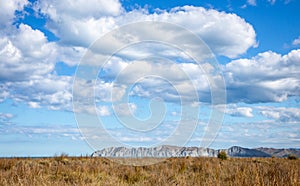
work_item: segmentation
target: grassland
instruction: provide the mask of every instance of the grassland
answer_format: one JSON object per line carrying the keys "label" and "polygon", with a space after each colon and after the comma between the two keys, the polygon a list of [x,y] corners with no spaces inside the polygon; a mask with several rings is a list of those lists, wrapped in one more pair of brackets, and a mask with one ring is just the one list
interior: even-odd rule
{"label": "grassland", "polygon": [[217,158],[172,158],[164,160],[160,163],[147,166],[134,166],[122,165],[111,161],[105,158],[75,157],[58,156],[51,158],[38,158],[34,159],[28,158],[4,158],[0,159],[0,185],[115,185],[211,185],[286,185],[284,186],[292,185],[296,186],[300,185],[300,159],[292,160],[281,158],[231,158],[227,160],[221,160]]}

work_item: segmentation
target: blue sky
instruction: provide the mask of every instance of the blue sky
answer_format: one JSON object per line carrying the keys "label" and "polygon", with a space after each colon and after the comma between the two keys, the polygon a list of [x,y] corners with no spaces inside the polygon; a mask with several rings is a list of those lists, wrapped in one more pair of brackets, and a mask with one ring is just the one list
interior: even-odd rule
{"label": "blue sky", "polygon": [[[300,148],[300,10],[300,2],[296,0],[178,1],[107,0],[76,1],[42,0],[38,1],[18,0],[0,1],[0,156],[50,156],[64,152],[73,155],[83,155],[90,154],[96,149],[112,145],[137,146],[153,146],[166,143],[191,146],[199,146],[209,137],[210,148],[227,148],[234,145],[252,148],[257,147]],[[105,44],[95,42],[125,28],[130,23],[133,25],[128,33],[121,35],[123,39],[152,37],[159,41],[170,41],[169,45],[161,42],[143,42],[129,45],[115,53],[106,61],[107,53],[119,40],[109,40]],[[203,51],[196,51],[198,57],[210,52],[217,58],[211,63],[201,63],[201,69],[183,48],[174,47],[175,43],[183,47],[204,46]],[[144,21],[170,23],[171,35],[165,30],[144,29],[143,24],[132,24]],[[183,28],[196,35],[201,40],[188,41],[187,36],[177,40]],[[212,103],[212,91],[216,91],[217,98],[225,96],[218,91],[226,91],[226,100],[221,103]],[[221,122],[216,125],[210,125],[210,119]],[[94,50],[100,50],[91,56],[86,54]],[[96,57],[96,62],[89,61],[88,57]],[[211,130],[215,131],[211,136],[204,136]],[[217,74],[210,74],[210,69],[217,70]],[[174,137],[175,142],[168,141],[169,137]],[[141,125],[147,131],[139,131]],[[162,28],[169,25],[161,24]],[[187,41],[187,45],[180,44]],[[224,82],[225,86],[218,84]]]}

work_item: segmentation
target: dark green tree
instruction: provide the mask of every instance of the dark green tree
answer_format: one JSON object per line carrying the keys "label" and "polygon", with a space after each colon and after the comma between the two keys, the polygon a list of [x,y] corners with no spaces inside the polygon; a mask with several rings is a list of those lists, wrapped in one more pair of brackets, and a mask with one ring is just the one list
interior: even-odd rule
{"label": "dark green tree", "polygon": [[226,160],[228,158],[226,152],[224,151],[220,151],[218,154],[218,158],[222,160]]}
{"label": "dark green tree", "polygon": [[297,156],[293,154],[290,154],[286,157],[290,160],[296,160],[298,157]]}

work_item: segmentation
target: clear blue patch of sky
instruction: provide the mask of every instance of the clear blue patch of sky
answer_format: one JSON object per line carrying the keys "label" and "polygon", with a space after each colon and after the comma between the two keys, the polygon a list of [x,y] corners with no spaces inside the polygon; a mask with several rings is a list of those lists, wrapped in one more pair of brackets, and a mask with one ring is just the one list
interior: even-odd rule
{"label": "clear blue patch of sky", "polygon": [[291,50],[293,48],[291,45],[292,41],[300,35],[300,1],[292,1],[286,5],[283,1],[278,1],[273,5],[272,5],[266,1],[258,1],[256,6],[248,6],[245,8],[238,8],[240,4],[237,3],[240,1],[232,1],[233,7],[238,7],[233,9],[233,12],[244,19],[253,26],[256,32],[259,45],[257,49],[250,49],[246,56],[252,56],[256,55],[256,53],[270,50],[284,54]]}
{"label": "clear blue patch of sky", "polygon": [[[11,134],[11,136],[6,136],[0,135],[0,157],[44,157],[44,156],[48,157],[56,155],[60,155],[61,153],[65,153],[71,156],[77,156],[86,155],[90,156],[94,150],[88,146],[86,142],[82,140],[74,140],[69,137],[56,137],[38,136],[34,135],[30,138],[27,136],[20,134]],[[11,139],[8,141],[6,140]]]}
{"label": "clear blue patch of sky", "polygon": [[78,66],[70,66],[63,62],[58,62],[55,64],[55,68],[54,71],[57,75],[62,76],[73,76],[75,74],[77,67]]}
{"label": "clear blue patch of sky", "polygon": [[165,10],[169,10],[175,7],[180,6],[190,5],[197,6],[202,6],[208,8],[217,3],[217,8],[220,7],[226,7],[227,3],[226,1],[219,1],[209,0],[204,2],[204,1],[195,0],[185,1],[162,1],[138,0],[121,0],[121,2],[126,10],[129,11],[138,7],[146,7],[149,9],[150,13],[155,11],[157,9]]}

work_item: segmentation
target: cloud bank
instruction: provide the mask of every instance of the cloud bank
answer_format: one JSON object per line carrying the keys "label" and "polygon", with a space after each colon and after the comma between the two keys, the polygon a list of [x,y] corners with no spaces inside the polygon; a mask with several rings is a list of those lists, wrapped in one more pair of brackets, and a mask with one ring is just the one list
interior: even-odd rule
{"label": "cloud bank", "polygon": [[[17,102],[25,102],[32,108],[46,107],[50,109],[65,110],[71,110],[72,88],[73,76],[57,75],[55,67],[57,62],[61,61],[71,66],[77,65],[90,44],[106,33],[125,24],[141,21],[158,21],[174,23],[191,31],[205,41],[217,56],[225,56],[232,59],[229,63],[221,66],[225,78],[228,102],[235,104],[239,103],[282,102],[293,96],[299,96],[299,72],[300,50],[292,50],[284,56],[271,51],[260,53],[251,58],[238,58],[242,54],[246,53],[249,48],[257,46],[256,35],[254,27],[236,14],[221,12],[216,10],[190,6],[176,7],[169,10],[160,10],[151,14],[145,9],[126,11],[118,0],[108,1],[102,0],[87,4],[83,1],[70,2],[66,1],[38,1],[32,4],[24,0],[16,0],[7,2],[1,2],[1,7],[4,7],[0,17],[0,24],[10,25],[0,32],[1,37],[0,42],[0,85],[1,89],[0,101],[11,99]],[[202,72],[193,64],[185,61],[165,67],[161,65],[140,62],[131,66],[131,70],[124,74],[121,83],[117,88],[120,93],[117,97],[121,98],[124,92],[123,84],[143,69],[164,74],[177,83],[184,97],[188,98],[193,83],[202,97],[204,102],[209,100],[209,85]],[[114,84],[110,81],[130,64],[126,60],[150,54],[146,52],[161,52],[165,57],[171,58],[182,54],[169,50],[158,51],[151,47],[144,51],[140,46],[140,56],[135,53],[136,48],[121,55],[108,62],[103,70],[107,74],[96,84],[100,90],[97,99],[101,101],[108,101]],[[166,86],[164,82],[155,81],[149,78],[142,81],[145,83],[137,85],[132,91],[133,95],[148,97],[160,96],[171,102],[175,100],[177,94],[171,86]],[[46,20],[45,28],[56,36],[57,40],[50,41],[42,31],[34,28],[25,23],[13,24],[13,21],[17,19],[22,23],[22,18],[18,17],[16,11],[24,11],[24,7],[32,9],[37,17]],[[252,110],[248,108],[231,108],[227,114],[253,117]],[[191,83],[180,79],[182,72],[189,72]],[[109,108],[101,107],[99,112],[103,115],[110,115]],[[170,69],[173,73],[165,72],[164,69]],[[249,4],[255,5],[255,1],[248,1]],[[293,43],[297,44],[299,40],[295,39]],[[83,82],[82,87],[87,86],[84,84],[90,82]],[[152,89],[154,83],[157,90]],[[182,55],[183,60],[189,60]]]}

